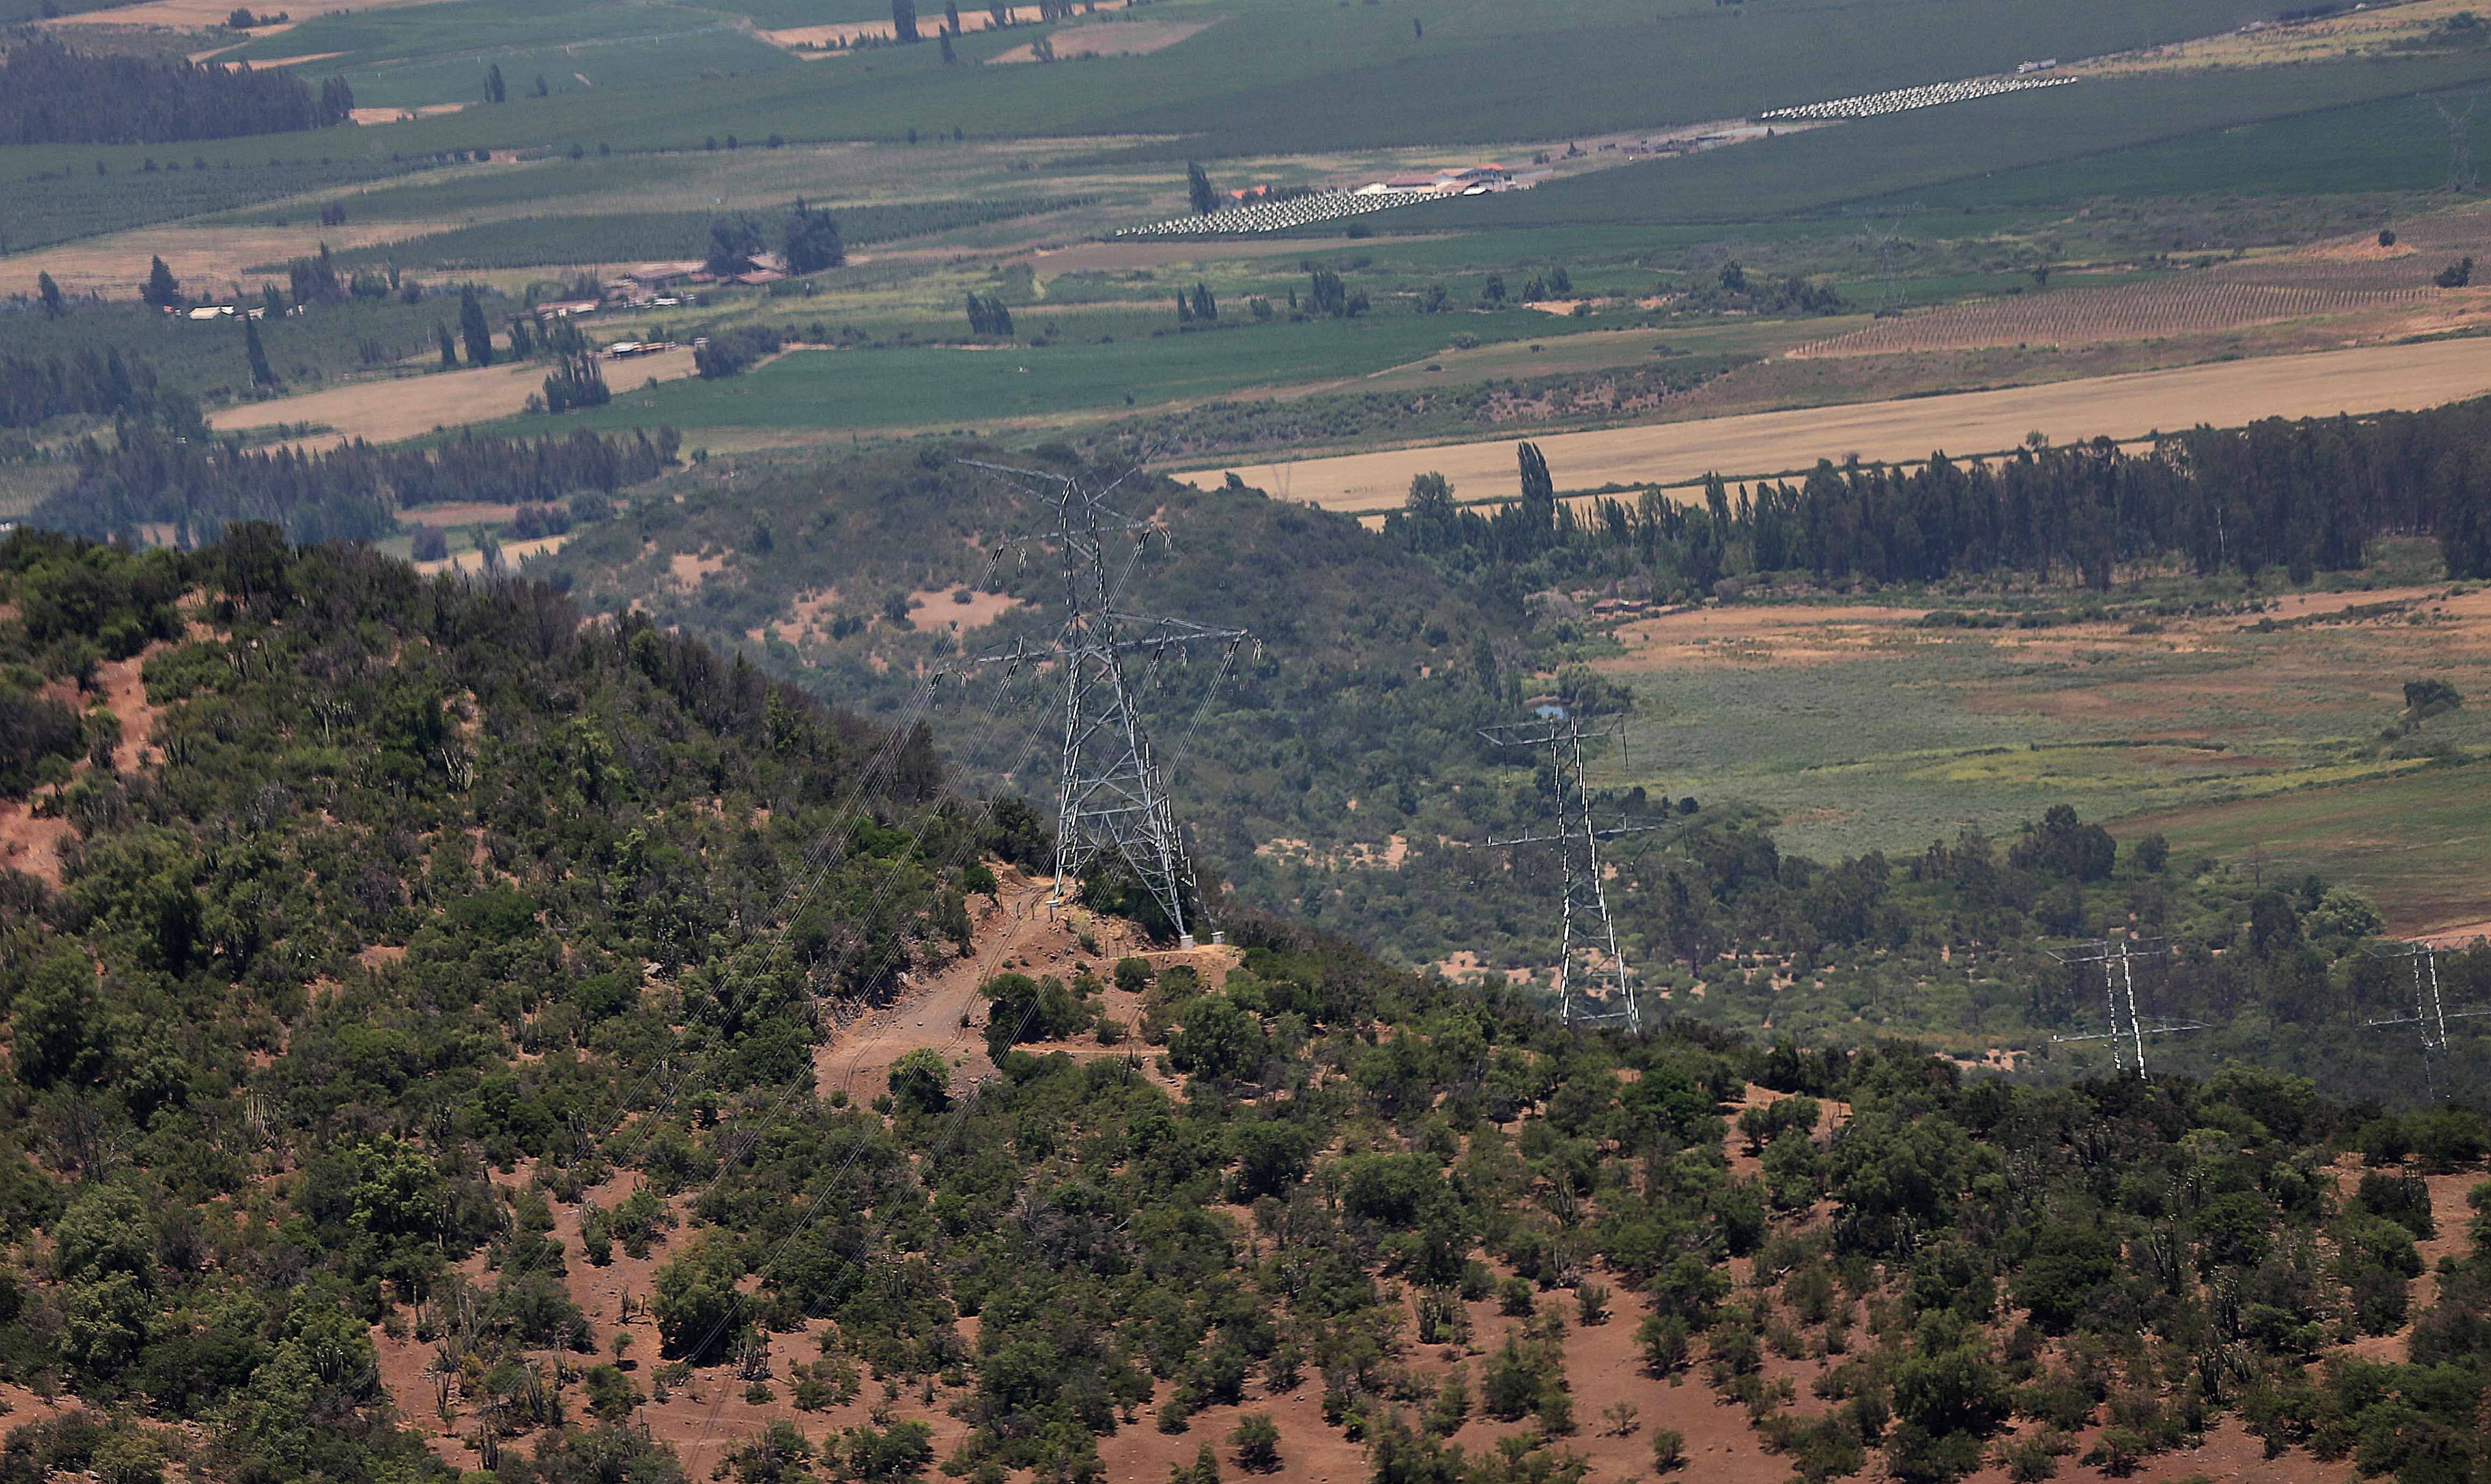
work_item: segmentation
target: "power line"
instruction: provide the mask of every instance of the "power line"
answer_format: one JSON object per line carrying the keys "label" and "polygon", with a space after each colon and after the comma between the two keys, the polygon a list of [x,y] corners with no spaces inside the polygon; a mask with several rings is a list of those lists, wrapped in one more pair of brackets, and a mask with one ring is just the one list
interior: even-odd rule
{"label": "power line", "polygon": [[2376,957],[2404,960],[2410,965],[2415,1005],[2411,1015],[2375,1019],[2365,1022],[2367,1028],[2416,1027],[2418,1033],[2418,1047],[2423,1065],[2426,1095],[2435,1102],[2440,1095],[2436,1072],[2437,1059],[2447,1049],[2447,1020],[2491,1016],[2491,1008],[2449,1010],[2445,1006],[2436,968],[2437,946],[2427,942],[2414,942],[2368,949]]}
{"label": "power line", "polygon": [[[1195,946],[1187,907],[1199,889],[1126,664],[1128,656],[1148,655],[1153,679],[1172,656],[1183,660],[1199,645],[1222,646],[1221,677],[1252,637],[1248,630],[1122,612],[1115,604],[1122,588],[1152,538],[1168,543],[1163,523],[1126,515],[1105,503],[1121,480],[1096,491],[1073,476],[964,461],[1013,480],[1055,512],[1054,531],[1007,542],[1001,549],[1052,544],[1062,564],[1067,615],[1052,643],[1035,648],[1022,643],[958,663],[952,673],[1002,665],[1010,676],[1032,664],[1058,664],[1065,675],[1054,903],[1099,858],[1120,856],[1153,897],[1185,948]],[[1131,543],[1121,571],[1110,586],[1110,544],[1121,537]]]}
{"label": "power line", "polygon": [[1498,847],[1549,844],[1558,846],[1563,874],[1557,992],[1559,1021],[1568,1025],[1618,1022],[1639,1031],[1640,1015],[1632,973],[1622,951],[1598,857],[1599,841],[1669,828],[1623,820],[1605,827],[1597,822],[1584,776],[1583,741],[1615,736],[1623,751],[1626,742],[1625,719],[1590,727],[1568,713],[1533,720],[1480,729],[1480,735],[1493,745],[1546,751],[1554,825],[1507,838],[1490,837],[1483,843]]}
{"label": "power line", "polygon": [[2144,1017],[2139,1010],[2134,969],[2137,960],[2168,957],[2172,947],[2166,940],[2120,939],[2080,944],[2063,948],[2044,949],[2060,962],[2081,970],[2088,965],[2099,965],[2107,1009],[2107,1029],[2051,1037],[2053,1044],[2103,1040],[2110,1042],[2116,1069],[2146,1080],[2145,1037],[2209,1029],[2203,1022]]}
{"label": "power line", "polygon": [[2476,185],[2472,160],[2473,140],[2471,119],[2480,102],[2480,95],[2469,97],[2463,111],[2451,111],[2447,104],[2435,97],[2431,101],[2447,130],[2450,158],[2448,189],[2460,192],[2474,189]]}

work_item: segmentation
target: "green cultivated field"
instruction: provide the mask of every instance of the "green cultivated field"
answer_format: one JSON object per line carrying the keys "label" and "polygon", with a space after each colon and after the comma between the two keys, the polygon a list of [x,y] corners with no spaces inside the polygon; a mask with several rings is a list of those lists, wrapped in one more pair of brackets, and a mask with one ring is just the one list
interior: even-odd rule
{"label": "green cultivated field", "polygon": [[[736,429],[775,433],[901,427],[990,426],[1005,420],[1108,411],[1218,395],[1246,388],[1364,374],[1425,356],[1444,347],[1455,332],[1505,340],[1563,335],[1568,322],[1521,311],[1458,317],[1405,315],[1242,327],[1203,334],[1118,339],[1112,344],[795,352],[759,370],[720,382],[680,382],[628,393],[629,365],[610,369],[619,394],[609,407],[565,419],[561,424],[611,430],[667,423],[689,432]],[[532,432],[548,425],[540,419],[520,424]]]}
{"label": "green cultivated field", "polygon": [[381,179],[420,167],[362,153],[357,137],[340,130],[322,132],[150,147],[0,149],[0,252],[26,250],[326,189]]}
{"label": "green cultivated field", "polygon": [[[574,93],[484,114],[473,110],[406,127],[416,149],[509,144],[520,138],[609,140],[618,147],[683,147],[732,128],[748,139],[777,131],[794,138],[892,138],[910,127],[992,136],[1136,132],[1207,135],[1170,152],[1270,153],[1385,145],[1535,139],[1730,117],[1773,106],[1996,71],[2035,55],[2077,55],[2206,34],[2237,23],[2236,9],[2213,0],[2127,0],[2074,8],[2035,0],[1866,0],[1799,9],[1715,7],[1708,0],[1671,0],[1663,7],[1594,0],[1554,11],[1464,0],[1418,14],[1402,6],[1292,7],[1262,0],[1169,0],[1149,9],[1152,21],[1221,18],[1199,36],[1156,54],[1045,67],[943,67],[932,46],[878,49],[762,75],[615,93]],[[1020,31],[965,37],[958,50],[970,62],[1028,40]]]}
{"label": "green cultivated field", "polygon": [[[2280,147],[2260,152],[2266,169],[2245,171],[2237,148],[2208,149],[2207,136],[2245,125],[2491,79],[2491,50],[2459,56],[2311,65],[2291,70],[2288,89],[2273,71],[2090,79],[2070,86],[1909,112],[1553,182],[1536,190],[1462,200],[1447,209],[1465,227],[1733,222],[1808,212],[1965,182],[1932,200],[1994,209],[1984,186],[1990,172],[2094,157],[2135,146],[2165,144],[2149,194],[2420,188],[2446,179],[2445,131],[2425,134],[2417,122],[2387,149],[2322,152],[2304,160]],[[2317,113],[2289,127],[2320,133],[2341,116],[2351,135],[2388,140],[2375,116]],[[2393,157],[2397,165],[2360,184],[2346,160]],[[2396,104],[2417,120],[2428,104],[2408,100]]]}
{"label": "green cultivated field", "polygon": [[522,95],[542,75],[550,87],[581,97],[693,78],[718,79],[779,71],[798,65],[787,54],[723,23],[689,13],[649,17],[681,22],[678,28],[649,33],[607,37],[560,45],[494,49],[475,54],[422,58],[345,73],[360,105],[413,108],[428,104],[481,100],[487,67],[498,65],[504,73],[510,100],[500,109],[551,102]]}
{"label": "green cultivated field", "polygon": [[[2446,125],[2429,97],[2400,96],[2185,138],[2069,160],[1909,192],[1903,199],[1928,208],[2031,209],[2098,198],[2182,197],[2213,193],[2264,195],[2438,189],[2446,185],[2449,163]],[[2477,110],[2470,126],[2475,150],[2491,152],[2491,117]],[[2467,98],[2462,94],[2443,100],[2461,112]]]}
{"label": "green cultivated field", "polygon": [[[391,263],[464,269],[506,269],[585,263],[694,258],[703,254],[717,212],[513,218],[360,249],[340,255],[348,263]],[[835,213],[843,242],[850,247],[927,235],[1052,211],[1077,204],[1078,198],[1042,197],[1018,200],[959,201],[841,207]],[[757,219],[773,223],[786,215],[787,202],[752,209]]]}
{"label": "green cultivated field", "polygon": [[[2405,679],[2446,678],[2469,698],[2491,694],[2491,664],[2476,642],[2477,621],[2430,611],[2416,623],[2402,616],[2259,632],[2248,615],[2166,621],[2154,632],[2132,633],[2125,618],[2078,629],[1942,630],[1868,614],[1835,645],[1817,622],[1842,619],[1841,605],[1809,606],[1800,628],[1727,619],[1732,634],[1693,651],[1665,649],[1613,662],[1640,698],[1632,769],[1601,780],[1672,794],[1755,801],[1779,815],[1785,848],[1821,857],[1913,850],[1966,826],[2007,834],[2060,801],[2092,818],[2134,817],[2123,833],[2161,829],[2179,846],[2233,858],[2271,837],[2277,864],[2355,882],[2405,926],[2491,916],[2491,882],[2479,870],[2491,834],[2484,765],[2453,771],[2432,766],[2433,755],[2480,758],[2491,745],[2491,708],[2467,708],[2425,724],[2417,745],[2391,748],[2378,735],[2399,713]],[[1896,600],[1907,609],[1946,601],[1920,595]],[[2355,828],[2363,809],[2378,813],[2377,828]]]}
{"label": "green cultivated field", "polygon": [[765,71],[795,65],[789,54],[744,32],[733,17],[712,11],[666,5],[609,5],[581,0],[454,0],[449,3],[314,17],[286,32],[253,40],[232,54],[246,61],[342,52],[305,67],[307,73],[345,75],[362,106],[392,107],[484,101],[486,69],[498,65],[505,76],[509,108],[531,102],[534,79],[542,75],[551,91],[576,93]]}
{"label": "green cultivated field", "polygon": [[[193,323],[124,300],[99,306],[82,306],[59,322],[35,315],[11,318],[0,347],[16,353],[70,356],[82,349],[115,349],[144,359],[162,378],[197,391],[213,393],[249,387],[241,325],[231,319]],[[454,297],[407,306],[394,297],[315,306],[307,316],[260,321],[262,343],[278,375],[298,391],[306,384],[391,366],[403,359],[431,353],[435,322],[456,323],[458,304]],[[497,322],[505,309],[488,300]]]}
{"label": "green cultivated field", "polygon": [[2405,775],[2136,818],[2118,828],[2123,837],[2159,830],[2179,853],[2213,855],[2281,880],[2317,872],[2394,908],[2397,927],[2410,932],[2480,921],[2486,917],[2485,859],[2491,857],[2491,763],[2419,770]]}

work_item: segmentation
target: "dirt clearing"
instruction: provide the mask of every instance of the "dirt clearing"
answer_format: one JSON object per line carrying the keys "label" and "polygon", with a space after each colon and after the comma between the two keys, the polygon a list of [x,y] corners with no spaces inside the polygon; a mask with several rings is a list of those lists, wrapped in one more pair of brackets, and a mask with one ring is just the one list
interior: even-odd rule
{"label": "dirt clearing", "polygon": [[943,626],[957,633],[989,626],[1024,603],[1007,595],[983,593],[964,586],[942,590],[921,590],[908,595],[908,603],[921,626]]}
{"label": "dirt clearing", "polygon": [[[210,423],[220,431],[263,427],[281,422],[309,422],[333,431],[306,442],[305,448],[329,448],[357,437],[379,444],[413,437],[435,429],[518,415],[529,397],[541,393],[545,371],[540,364],[530,363],[357,384],[301,395],[224,409],[211,416]],[[686,349],[649,356],[609,367],[609,379],[619,385],[637,385],[641,379],[673,380],[693,374],[692,351]]]}
{"label": "dirt clearing", "polygon": [[[1965,454],[2014,448],[2037,429],[2063,443],[2103,434],[2125,439],[2205,422],[2229,427],[2257,420],[2428,407],[2491,392],[2491,341],[2470,339],[2294,355],[2010,389],[1553,435],[1537,439],[1564,489],[1687,481],[1716,471],[1737,479],[1805,470],[1818,459],[1916,460],[1941,449]],[[1217,488],[1227,468],[1294,499],[1337,510],[1379,511],[1399,507],[1417,474],[1437,471],[1452,480],[1458,496],[1474,498],[1510,491],[1515,480],[1513,440],[1498,439],[1271,464],[1233,463],[1175,476],[1201,488]]]}
{"label": "dirt clearing", "polygon": [[354,121],[359,125],[382,124],[435,116],[461,111],[469,105],[464,102],[425,104],[411,107],[360,107],[352,110]]}
{"label": "dirt clearing", "polygon": [[64,291],[79,296],[94,288],[112,298],[129,299],[148,279],[151,257],[161,255],[189,293],[211,295],[246,286],[255,292],[257,284],[273,276],[246,273],[250,267],[316,254],[322,242],[338,251],[412,237],[438,227],[406,223],[357,223],[324,228],[318,224],[315,211],[307,208],[299,225],[153,228],[12,255],[0,261],[0,293],[33,294],[43,274],[48,273]]}
{"label": "dirt clearing", "polygon": [[[1057,32],[1050,40],[1052,57],[1059,60],[1072,57],[1144,55],[1163,50],[1216,23],[1216,16],[1189,21],[1146,20],[1076,27]],[[1040,61],[1034,43],[1012,48],[988,59],[987,66]]]}

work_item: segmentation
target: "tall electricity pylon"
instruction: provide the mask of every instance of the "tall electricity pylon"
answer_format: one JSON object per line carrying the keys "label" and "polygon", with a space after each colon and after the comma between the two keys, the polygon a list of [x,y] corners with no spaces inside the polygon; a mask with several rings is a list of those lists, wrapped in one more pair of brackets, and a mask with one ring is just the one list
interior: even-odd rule
{"label": "tall electricity pylon", "polygon": [[[1187,912],[1197,885],[1125,662],[1127,655],[1150,655],[1152,681],[1172,655],[1182,660],[1200,645],[1222,646],[1221,680],[1251,633],[1122,612],[1116,598],[1151,538],[1167,537],[1160,522],[1126,516],[1104,503],[1115,486],[1095,492],[1075,477],[968,461],[1014,480],[1056,512],[1055,530],[1007,542],[1002,547],[1052,546],[1062,560],[1066,619],[1051,646],[1025,645],[961,661],[955,671],[993,666],[1060,665],[1064,674],[1063,736],[1053,902],[1061,905],[1086,869],[1106,852],[1120,855],[1159,906],[1184,946],[1195,946]],[[1111,564],[1110,544],[1121,538],[1131,542],[1122,561]]]}
{"label": "tall electricity pylon", "polygon": [[2432,102],[2447,130],[2450,155],[2448,189],[2457,193],[2474,189],[2476,184],[2473,162],[2473,140],[2471,119],[2480,102],[2480,94],[2470,96],[2462,112],[2453,110],[2435,97]]}
{"label": "tall electricity pylon", "polygon": [[2411,1015],[2370,1020],[2364,1024],[2369,1028],[2417,1027],[2424,1070],[2426,1094],[2434,1101],[2440,1096],[2436,1079],[2436,1059],[2447,1049],[2447,1020],[2491,1016],[2491,1009],[2447,1010],[2444,1005],[2436,966],[2437,946],[2418,942],[2370,949],[2376,956],[2405,959],[2411,967],[2414,994],[2414,1009]]}
{"label": "tall electricity pylon", "polygon": [[2134,967],[2136,960],[2167,956],[2171,949],[2167,942],[2124,940],[2086,943],[2048,951],[2061,962],[2072,966],[2100,965],[2108,1013],[2108,1029],[2051,1037],[2053,1044],[2107,1039],[2113,1052],[2115,1068],[2146,1079],[2145,1037],[2208,1029],[2202,1022],[2141,1017],[2138,1007]]}
{"label": "tall electricity pylon", "polygon": [[1624,1023],[1630,1031],[1641,1027],[1633,975],[1622,951],[1606,894],[1597,846],[1600,841],[1667,827],[1627,822],[1603,827],[1596,820],[1584,776],[1583,741],[1613,735],[1625,745],[1625,722],[1588,727],[1571,714],[1481,729],[1480,735],[1494,745],[1545,750],[1549,762],[1554,814],[1553,828],[1485,841],[1492,846],[1556,844],[1563,865],[1561,950],[1557,971],[1558,1012],[1562,1024]]}

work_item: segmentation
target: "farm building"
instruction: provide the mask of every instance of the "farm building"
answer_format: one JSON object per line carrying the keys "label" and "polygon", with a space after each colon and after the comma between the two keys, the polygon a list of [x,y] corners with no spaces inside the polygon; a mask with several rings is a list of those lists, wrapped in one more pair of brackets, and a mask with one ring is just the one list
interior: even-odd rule
{"label": "farm building", "polygon": [[702,265],[696,262],[646,264],[624,275],[621,282],[651,293],[693,278],[700,274]]}

